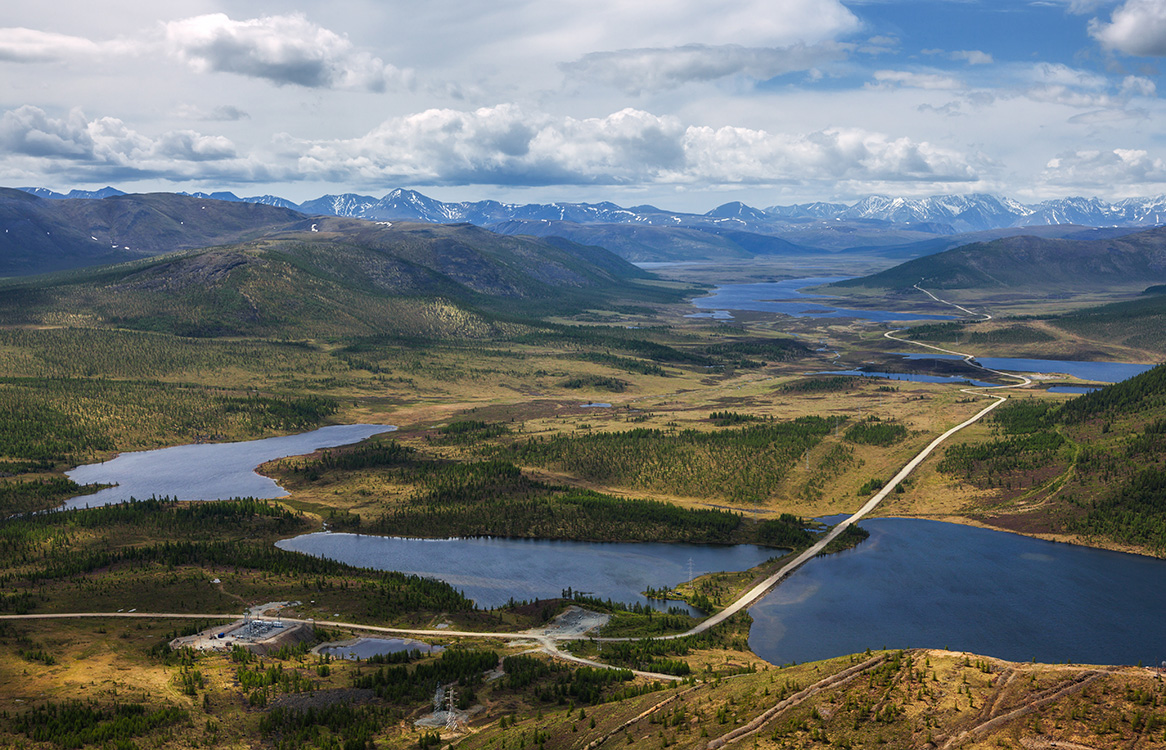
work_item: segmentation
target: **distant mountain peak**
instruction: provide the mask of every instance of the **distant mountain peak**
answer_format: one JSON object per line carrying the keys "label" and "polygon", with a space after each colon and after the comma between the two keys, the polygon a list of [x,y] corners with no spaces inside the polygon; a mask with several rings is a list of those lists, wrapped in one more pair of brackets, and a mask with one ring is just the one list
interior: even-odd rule
{"label": "distant mountain peak", "polygon": [[[808,223],[853,221],[900,226],[916,231],[940,234],[954,234],[1049,225],[1148,227],[1166,223],[1166,195],[1144,198],[1129,198],[1116,202],[1078,196],[1026,204],[1007,197],[983,193],[937,195],[919,198],[874,194],[850,204],[823,202],[756,208],[734,200],[703,214],[667,211],[648,205],[625,208],[607,200],[596,203],[553,202],[544,204],[515,204],[489,200],[466,202],[442,202],[413,189],[397,187],[380,198],[354,193],[326,195],[299,205],[274,195],[240,198],[230,192],[194,193],[199,197],[283,207],[311,214],[382,221],[390,220],[445,224],[466,223],[489,227],[511,222],[567,222],[586,225],[628,224],[715,229],[735,226],[742,230],[772,233],[791,225],[803,226]],[[125,194],[111,186],[95,191],[73,190],[64,195],[44,188],[28,187],[19,189],[45,199],[100,198]]]}

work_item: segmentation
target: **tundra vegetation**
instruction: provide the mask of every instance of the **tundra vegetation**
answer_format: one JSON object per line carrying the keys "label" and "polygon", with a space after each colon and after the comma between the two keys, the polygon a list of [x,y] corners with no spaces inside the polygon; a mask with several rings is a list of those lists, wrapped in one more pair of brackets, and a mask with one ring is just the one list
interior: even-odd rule
{"label": "tundra vegetation", "polygon": [[[1019,746],[1022,739],[1045,735],[1091,747],[1152,746],[1166,742],[1161,682],[1147,670],[1017,664],[944,651],[870,652],[807,665],[767,665],[749,652],[747,613],[697,636],[662,641],[697,621],[683,610],[664,612],[564,591],[560,598],[482,610],[449,585],[413,576],[364,569],[277,549],[274,541],[321,528],[407,536],[491,535],[599,541],[753,543],[774,547],[774,559],[751,571],[714,573],[650,595],[682,599],[706,613],[719,610],[821,530],[807,518],[853,510],[935,435],[981,409],[985,401],[942,385],[805,373],[869,361],[887,361],[898,346],[864,323],[747,318],[729,323],[685,319],[677,301],[694,287],[656,279],[617,280],[624,270],[576,245],[555,256],[557,272],[585,281],[558,296],[553,280],[518,266],[512,243],[475,258],[483,289],[461,286],[434,271],[464,235],[443,229],[439,238],[409,235],[410,261],[381,276],[366,273],[389,245],[298,237],[148,259],[90,272],[5,282],[0,301],[0,614],[147,611],[230,613],[267,601],[299,601],[288,613],[353,623],[483,631],[541,627],[572,604],[612,616],[601,636],[631,638],[617,643],[582,637],[565,648],[619,669],[587,668],[474,637],[438,655],[416,652],[360,662],[311,655],[308,642],[266,654],[171,651],[169,640],[213,623],[158,620],[6,621],[0,627],[0,745],[17,747],[424,747],[448,744],[452,734],[412,724],[427,711],[435,682],[449,684],[470,715],[457,747],[704,746],[735,731],[755,747],[925,747],[963,736],[986,746]],[[1166,378],[1161,369],[1076,400],[1038,390],[1013,401],[934,458],[888,506],[893,513],[956,516],[1019,531],[1162,554]],[[262,466],[289,491],[286,499],[191,503],[148,497],[115,507],[40,514],[83,492],[63,471],[122,452],[193,442],[257,438],[358,421],[398,424],[399,432]],[[1034,320],[924,326],[906,335],[976,353],[1110,351],[1086,333],[1115,325],[1107,313],[1089,322]],[[833,548],[861,543],[865,531],[853,528]],[[356,633],[318,627],[317,643]],[[637,676],[631,669],[674,676],[677,682]],[[829,353],[802,343],[827,338]],[[959,491],[955,509],[936,499]]]}

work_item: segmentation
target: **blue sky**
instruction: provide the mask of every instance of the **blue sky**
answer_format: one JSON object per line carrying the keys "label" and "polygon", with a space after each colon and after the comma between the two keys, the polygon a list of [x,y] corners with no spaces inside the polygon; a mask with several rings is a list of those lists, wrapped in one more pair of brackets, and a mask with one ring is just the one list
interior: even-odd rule
{"label": "blue sky", "polygon": [[1160,65],[1166,50],[1166,0],[868,0],[736,0],[722,4],[695,0],[498,0],[489,4],[456,0],[305,0],[296,6],[264,0],[60,1],[7,8],[0,32],[0,184],[63,188],[114,185],[130,190],[232,190],[245,196],[272,192],[296,200],[349,191],[380,195],[400,185],[445,199],[604,200],[702,211],[732,199],[760,206],[819,200],[850,201],[871,193],[898,195],[991,192],[1029,201],[1073,195],[1118,198],[1166,193]]}

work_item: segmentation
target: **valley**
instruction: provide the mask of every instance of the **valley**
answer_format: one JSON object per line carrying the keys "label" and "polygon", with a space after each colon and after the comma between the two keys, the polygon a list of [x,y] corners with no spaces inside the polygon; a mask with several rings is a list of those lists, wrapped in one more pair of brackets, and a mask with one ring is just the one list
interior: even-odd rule
{"label": "valley", "polygon": [[[861,274],[889,264],[866,256],[808,267],[804,256],[720,265],[709,274],[693,263],[643,270],[596,246],[492,235],[478,228],[329,219],[207,249],[193,248],[82,272],[8,278],[0,295],[0,493],[1,615],[98,614],[88,619],[3,619],[0,632],[0,709],[18,719],[0,729],[4,744],[191,746],[594,747],[612,744],[898,747],[1151,747],[1164,736],[1160,674],[1144,666],[1081,667],[1073,638],[1096,638],[1112,624],[1050,640],[1046,654],[1075,664],[1022,663],[1029,654],[976,652],[970,643],[1032,642],[1034,629],[980,641],[949,626],[941,643],[926,631],[844,653],[784,650],[794,642],[892,604],[846,568],[902,570],[903,558],[879,557],[900,533],[926,537],[934,550],[1044,556],[1041,539],[1138,554],[1093,589],[1070,589],[1065,597],[1099,597],[1127,575],[1153,581],[1166,551],[1161,495],[1166,386],[1160,366],[1117,382],[914,356],[937,348],[989,363],[993,357],[1156,363],[1166,350],[1135,314],[1154,317],[1153,297],[1123,281],[1035,302],[967,287],[872,287],[826,303],[863,314],[787,316],[766,302],[813,309],[788,279]],[[671,563],[623,562],[646,576],[621,595],[591,585],[586,547],[570,578],[535,591],[508,585],[535,561],[491,575],[482,556],[467,550],[464,568],[442,575],[421,548],[401,554],[412,567],[291,549],[326,529],[331,538],[492,539],[516,546],[562,544],[668,546]],[[184,500],[178,488],[73,472],[128,452],[261,439],[360,424],[397,427],[250,462],[282,488],[265,499]],[[228,614],[279,600],[284,618],[314,621],[315,640],[269,654],[170,650],[169,641],[213,623],[166,620],[163,613]],[[994,567],[959,562],[897,581],[910,620],[951,605],[968,622],[1015,605],[1048,580],[1037,570],[1011,593],[953,604],[923,596],[947,576],[969,576],[968,587],[990,590]],[[447,651],[356,662],[310,654],[310,647],[358,635],[363,626],[411,633]],[[456,685],[466,713],[457,732],[418,726],[436,681]],[[599,632],[529,636],[574,605],[611,617]],[[853,578],[855,610],[819,609],[818,570],[831,587]],[[720,285],[763,284],[754,304],[690,302]],[[1120,636],[1151,665],[1161,647],[1152,626]],[[757,550],[737,566],[685,563],[699,551]],[[135,502],[82,509],[119,480]],[[496,579],[497,600],[473,594],[457,578]],[[525,652],[551,644],[551,653],[619,668],[613,671]],[[966,538],[913,530],[954,524],[965,526]],[[1049,390],[1056,385],[1100,387],[1082,397]],[[757,587],[755,615],[732,603]],[[838,521],[862,508],[858,531]],[[886,631],[859,627],[867,642]],[[69,501],[77,510],[42,513]]]}

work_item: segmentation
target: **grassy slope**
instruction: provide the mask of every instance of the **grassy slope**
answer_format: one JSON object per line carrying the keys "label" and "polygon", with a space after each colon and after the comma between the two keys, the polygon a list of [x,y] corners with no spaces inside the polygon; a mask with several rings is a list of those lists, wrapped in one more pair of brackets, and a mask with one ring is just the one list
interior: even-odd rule
{"label": "grassy slope", "polygon": [[[736,730],[751,730],[750,720],[766,716],[737,746],[768,748],[886,747],[933,748],[968,731],[961,748],[1029,747],[1150,748],[1163,746],[1163,684],[1148,670],[1131,667],[1103,672],[1086,667],[1021,664],[941,651],[866,654],[780,669],[757,664],[740,652],[718,650],[682,657],[709,681],[611,698],[642,682],[618,683],[604,690],[601,704],[554,700],[555,681],[574,671],[528,670],[532,682],[523,688],[511,687],[507,678],[463,686],[485,710],[475,715],[463,733],[440,732],[466,750],[522,746],[565,750],[590,746],[706,748],[709,742]],[[416,748],[423,731],[411,722],[427,712],[426,700],[393,704],[350,690],[354,676],[377,668],[342,662],[321,665],[314,657],[265,658],[263,666],[299,673],[297,683],[313,689],[299,694],[277,685],[267,689],[268,710],[251,709],[237,675],[260,665],[235,663],[226,655],[202,654],[164,660],[147,652],[170,635],[167,623],[105,623],[55,623],[46,629],[14,624],[0,633],[0,661],[14,689],[0,696],[0,707],[16,715],[28,710],[24,702],[42,695],[57,703],[81,697],[100,709],[134,701],[154,710],[170,706],[186,712],[186,719],[132,736],[139,745],[166,748],[251,745],[280,739],[260,724],[272,707],[315,707],[318,724],[315,746],[354,735],[374,722],[376,747]],[[0,728],[0,742],[11,747],[32,739],[8,722]],[[329,725],[321,708],[348,707],[344,720]],[[52,665],[19,655],[40,650],[55,654]],[[830,678],[857,667],[857,677],[831,684]],[[740,675],[717,679],[715,673]]]}
{"label": "grassy slope", "polygon": [[126,195],[99,200],[47,200],[20,191],[0,188],[0,223],[6,230],[0,234],[0,276],[28,275],[115,262],[175,251],[231,242],[297,226],[306,229],[308,217],[290,210],[254,204],[220,201],[169,194]]}
{"label": "grassy slope", "polygon": [[[1161,367],[1090,394],[1069,399],[1019,396],[996,413],[987,425],[970,430],[945,450],[942,458],[919,478],[926,490],[896,501],[886,512],[958,515],[999,528],[1157,555],[1166,555],[1166,508],[1163,504],[1162,486],[1166,485],[1166,440],[1162,439],[1166,415],[1166,367]],[[946,510],[936,499],[940,496],[948,499]]]}
{"label": "grassy slope", "polygon": [[1054,290],[1094,290],[1100,287],[1122,288],[1143,286],[1166,278],[1166,229],[1158,228],[1117,238],[1097,241],[1043,239],[1035,237],[1016,237],[969,245],[906,262],[886,271],[832,285],[831,289],[843,294],[848,289],[902,290],[918,283],[935,290],[970,289],[985,291],[1016,290],[1034,294]]}
{"label": "grassy slope", "polygon": [[1050,319],[1049,323],[1072,334],[1156,352],[1161,356],[1166,355],[1166,295],[1157,294],[1145,296],[1134,300],[1091,308]]}
{"label": "grassy slope", "polygon": [[[811,393],[783,389],[764,379],[806,368],[801,360],[758,370],[731,364],[759,348],[756,337],[720,331],[691,338],[667,332],[528,325],[488,342],[372,336],[342,341],[291,344],[262,340],[191,340],[168,335],[96,330],[11,331],[0,347],[6,372],[47,379],[66,372],[77,379],[160,380],[167,389],[224,381],[241,396],[252,388],[298,396],[308,391],[334,397],[346,416],[387,417],[411,427],[409,440],[429,444],[448,460],[473,458],[473,446],[442,444],[434,425],[480,406],[500,422],[516,419],[515,430],[587,434],[594,430],[619,431],[639,424],[667,430],[690,426],[711,432],[709,412],[731,410],[788,418],[797,414],[896,415],[911,428],[906,438],[890,447],[854,443],[842,435],[827,436],[808,456],[814,470],[788,477],[783,503],[804,492],[806,501],[856,504],[855,488],[869,477],[883,476],[939,427],[977,406],[957,403],[941,388],[861,383],[846,391]],[[19,625],[0,636],[7,685],[22,686],[56,701],[77,696],[111,702],[118,697],[190,708],[195,720],[170,736],[163,730],[149,737],[163,746],[187,746],[194,740],[219,744],[260,738],[259,713],[242,709],[244,697],[233,683],[236,666],[222,657],[207,657],[191,665],[161,663],[143,655],[160,635],[154,625],[136,629],[117,623],[101,634],[62,624],[45,629]],[[918,655],[913,669],[931,668],[937,679],[918,681],[904,665],[858,681],[778,719],[756,737],[760,746],[779,746],[835,743],[923,746],[928,737],[955,733],[1082,674],[1082,670],[1006,665],[935,653]],[[364,590],[366,575],[347,571],[322,577],[254,568],[233,572],[222,589],[212,589],[201,566],[131,566],[48,583],[38,590],[58,607],[79,606],[81,601],[198,603],[238,605],[238,598],[317,598],[318,614],[366,615],[379,596]],[[681,746],[700,746],[774,704],[789,679],[803,686],[852,662],[845,658],[822,665],[810,665],[709,683],[694,693],[683,722],[668,724],[656,713],[613,736],[618,743],[674,740]],[[1145,673],[1129,670],[1102,684],[1109,692],[1055,701],[1035,726],[1032,714],[992,730],[984,740],[1009,742],[1046,733],[1096,746],[1125,745],[1146,732],[1153,706],[1128,697],[1123,688],[1159,689]],[[654,694],[588,710],[588,720],[535,696],[481,691],[491,709],[472,741],[534,744],[533,728],[547,733],[550,747],[582,747],[669,694]],[[359,503],[400,490],[382,477],[359,473],[353,480],[297,494],[297,502],[323,512],[328,503]],[[749,654],[725,649],[703,649],[684,656],[698,672],[707,664],[727,673],[756,662]],[[563,390],[562,383],[579,374],[627,380],[628,395]],[[73,543],[105,546],[110,538],[132,547],[160,536],[71,530]],[[290,664],[326,689],[346,687],[347,667],[323,678],[309,665]],[[143,424],[104,416],[121,442],[139,439]],[[416,746],[418,736],[404,726],[377,736],[388,746]],[[179,689],[184,670],[202,669],[208,684],[189,697]],[[623,402],[624,409],[577,411],[577,403],[591,397]],[[25,711],[25,693],[0,691],[0,708]],[[52,666],[18,652],[46,649],[60,657]],[[129,391],[90,411],[141,401]],[[97,671],[81,675],[75,665],[102,653]],[[621,360],[579,361],[580,351],[609,355],[615,350]],[[279,294],[260,287],[245,287],[266,305]],[[501,715],[520,715],[519,726],[501,730],[495,720]],[[820,487],[811,480],[833,465],[843,468]],[[287,263],[291,275],[298,267],[289,260],[260,257],[263,262]],[[418,609],[416,619],[436,622],[437,614]],[[165,440],[179,436],[177,425],[165,425]],[[709,351],[713,342],[749,344]],[[321,271],[321,279],[335,281],[336,271]],[[500,268],[497,283],[515,278]],[[169,404],[158,414],[183,413]],[[619,370],[633,361],[642,371]],[[252,347],[262,358],[249,363]]]}
{"label": "grassy slope", "polygon": [[554,244],[519,238],[503,238],[473,227],[398,225],[389,228],[338,219],[321,231],[288,234],[243,245],[187,252],[105,268],[99,271],[8,282],[3,289],[0,316],[7,323],[71,322],[80,311],[91,322],[188,335],[337,336],[389,333],[437,338],[498,336],[499,328],[487,319],[504,313],[510,316],[573,312],[620,297],[651,302],[676,301],[678,292],[651,283],[643,272],[602,250],[562,242]]}

